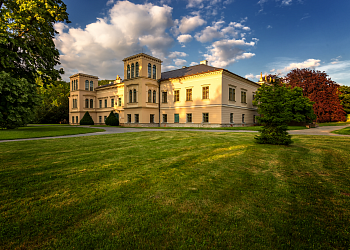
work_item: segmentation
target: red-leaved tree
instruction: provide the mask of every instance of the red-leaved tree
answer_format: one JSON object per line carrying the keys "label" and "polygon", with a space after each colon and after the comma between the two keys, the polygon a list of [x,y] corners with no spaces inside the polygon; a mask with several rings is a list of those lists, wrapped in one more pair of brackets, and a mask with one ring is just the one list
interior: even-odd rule
{"label": "red-leaved tree", "polygon": [[301,87],[303,90],[303,95],[309,98],[313,102],[315,102],[313,106],[314,112],[317,116],[317,122],[327,122],[342,121],[346,121],[346,113],[340,103],[339,97],[339,91],[338,89],[340,86],[330,79],[326,73],[318,71],[307,69],[295,69],[288,73],[284,79],[285,82],[293,88],[296,87]]}

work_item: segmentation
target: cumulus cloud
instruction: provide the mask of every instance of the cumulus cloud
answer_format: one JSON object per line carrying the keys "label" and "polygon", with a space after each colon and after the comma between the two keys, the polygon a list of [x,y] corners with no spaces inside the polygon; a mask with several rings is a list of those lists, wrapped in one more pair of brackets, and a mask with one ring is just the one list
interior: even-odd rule
{"label": "cumulus cloud", "polygon": [[189,0],[187,6],[186,4],[186,8],[194,8],[194,7],[198,8],[202,8],[204,7],[203,2],[206,0]]}
{"label": "cumulus cloud", "polygon": [[190,66],[194,66],[199,64],[196,62],[191,62]]}
{"label": "cumulus cloud", "polygon": [[321,60],[313,59],[309,59],[305,61],[300,63],[294,63],[296,62],[291,63],[287,66],[281,69],[277,69],[276,72],[279,74],[286,73],[293,69],[299,68],[299,69],[303,68],[307,68],[314,69],[320,65]]}
{"label": "cumulus cloud", "polygon": [[114,2],[114,0],[108,0],[106,4],[107,6],[113,4]]}
{"label": "cumulus cloud", "polygon": [[204,55],[211,65],[215,67],[222,67],[222,68],[226,67],[230,64],[242,59],[248,59],[254,56],[254,53],[246,52],[246,47],[251,47],[255,45],[257,40],[249,42],[246,42],[244,38],[239,40],[235,39],[230,40],[226,39],[219,41],[214,42],[211,46],[208,47],[208,53]]}
{"label": "cumulus cloud", "polygon": [[175,59],[173,60],[176,66],[182,66],[186,65],[187,61],[186,60],[177,58],[178,59]]}
{"label": "cumulus cloud", "polygon": [[332,61],[331,64],[336,64],[340,63],[339,59],[343,58],[341,57],[343,56],[339,56],[330,60]]}
{"label": "cumulus cloud", "polygon": [[189,55],[184,52],[173,51],[175,52],[171,52],[168,57],[168,58],[172,59],[180,57],[185,57]]}
{"label": "cumulus cloud", "polygon": [[251,73],[246,75],[245,74],[245,78],[249,79],[253,79],[254,77],[255,76]]}
{"label": "cumulus cloud", "polygon": [[192,40],[192,36],[189,34],[182,34],[184,35],[179,35],[177,38],[177,40],[181,43],[187,43],[191,41]]}
{"label": "cumulus cloud", "polygon": [[186,16],[181,19],[178,29],[182,34],[191,32],[192,31],[198,27],[203,25],[207,22],[198,15],[200,14],[193,16]]}
{"label": "cumulus cloud", "polygon": [[55,24],[55,29],[60,32],[55,38],[55,43],[61,54],[60,59],[61,65],[65,70],[67,74],[72,74],[78,71],[100,76],[102,78],[108,78],[112,79],[118,74],[123,73],[123,64],[122,59],[133,54],[141,52],[143,47],[147,48],[154,57],[163,58],[167,55],[169,49],[173,43],[173,38],[167,33],[167,29],[173,26],[172,13],[172,8],[168,6],[156,6],[150,3],[144,4],[135,4],[128,1],[119,1],[111,8],[107,17],[102,19],[97,19],[97,21],[88,25],[84,28],[70,28],[66,25],[59,23]]}

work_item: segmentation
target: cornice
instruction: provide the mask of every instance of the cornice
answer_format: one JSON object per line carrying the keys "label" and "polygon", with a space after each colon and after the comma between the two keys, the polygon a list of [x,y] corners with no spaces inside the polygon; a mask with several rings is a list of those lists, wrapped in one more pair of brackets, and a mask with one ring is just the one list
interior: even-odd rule
{"label": "cornice", "polygon": [[96,76],[90,75],[82,73],[77,73],[69,77],[70,78],[82,76],[83,77],[87,77],[91,78],[100,79]]}
{"label": "cornice", "polygon": [[218,69],[216,70],[204,72],[199,73],[190,75],[184,76],[162,80],[160,81],[163,82],[169,81],[172,82],[178,82],[184,80],[195,78],[206,77],[212,75],[218,75],[222,73],[223,71],[223,69]]}

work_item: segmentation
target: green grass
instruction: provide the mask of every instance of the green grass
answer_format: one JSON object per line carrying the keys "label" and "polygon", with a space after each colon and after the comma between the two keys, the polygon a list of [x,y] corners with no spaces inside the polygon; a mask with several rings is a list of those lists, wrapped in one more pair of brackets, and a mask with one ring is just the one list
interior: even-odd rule
{"label": "green grass", "polygon": [[332,133],[346,135],[350,135],[350,127],[348,127],[338,130],[332,131]]}
{"label": "green grass", "polygon": [[350,233],[349,228],[350,208],[350,138],[322,136],[293,136],[295,143],[291,146],[258,145],[254,143],[254,133],[216,133],[188,131],[146,132],[45,140],[0,143],[0,249],[307,249],[347,249],[350,245]]}
{"label": "green grass", "polygon": [[[174,129],[178,130],[185,129],[190,129],[209,130],[240,130],[255,131],[259,131],[261,130],[263,126],[248,126],[244,127],[222,127],[214,128],[196,127],[131,127],[134,128],[140,128],[159,129]],[[288,126],[288,130],[296,130],[309,129],[304,126]]]}
{"label": "green grass", "polygon": [[26,127],[20,127],[17,129],[10,129],[0,130],[0,140],[18,139],[33,138],[44,137],[48,137],[68,135],[81,134],[104,131],[103,129],[87,128],[82,127],[62,126],[28,126]]}
{"label": "green grass", "polygon": [[346,121],[348,122],[332,122],[322,123],[318,123],[318,126],[322,127],[325,126],[343,126],[350,125],[350,121]]}

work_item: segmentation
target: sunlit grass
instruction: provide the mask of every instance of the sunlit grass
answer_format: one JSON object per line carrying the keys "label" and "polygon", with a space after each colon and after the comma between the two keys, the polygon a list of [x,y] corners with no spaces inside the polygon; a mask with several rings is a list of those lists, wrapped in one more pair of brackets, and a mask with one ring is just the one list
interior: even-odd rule
{"label": "sunlit grass", "polygon": [[350,175],[349,150],[350,138],[317,136],[293,136],[295,143],[291,146],[260,145],[254,143],[254,133],[215,133],[172,131],[160,131],[33,141],[0,143],[0,249],[179,249],[347,249],[350,244],[349,220],[350,216]]}

